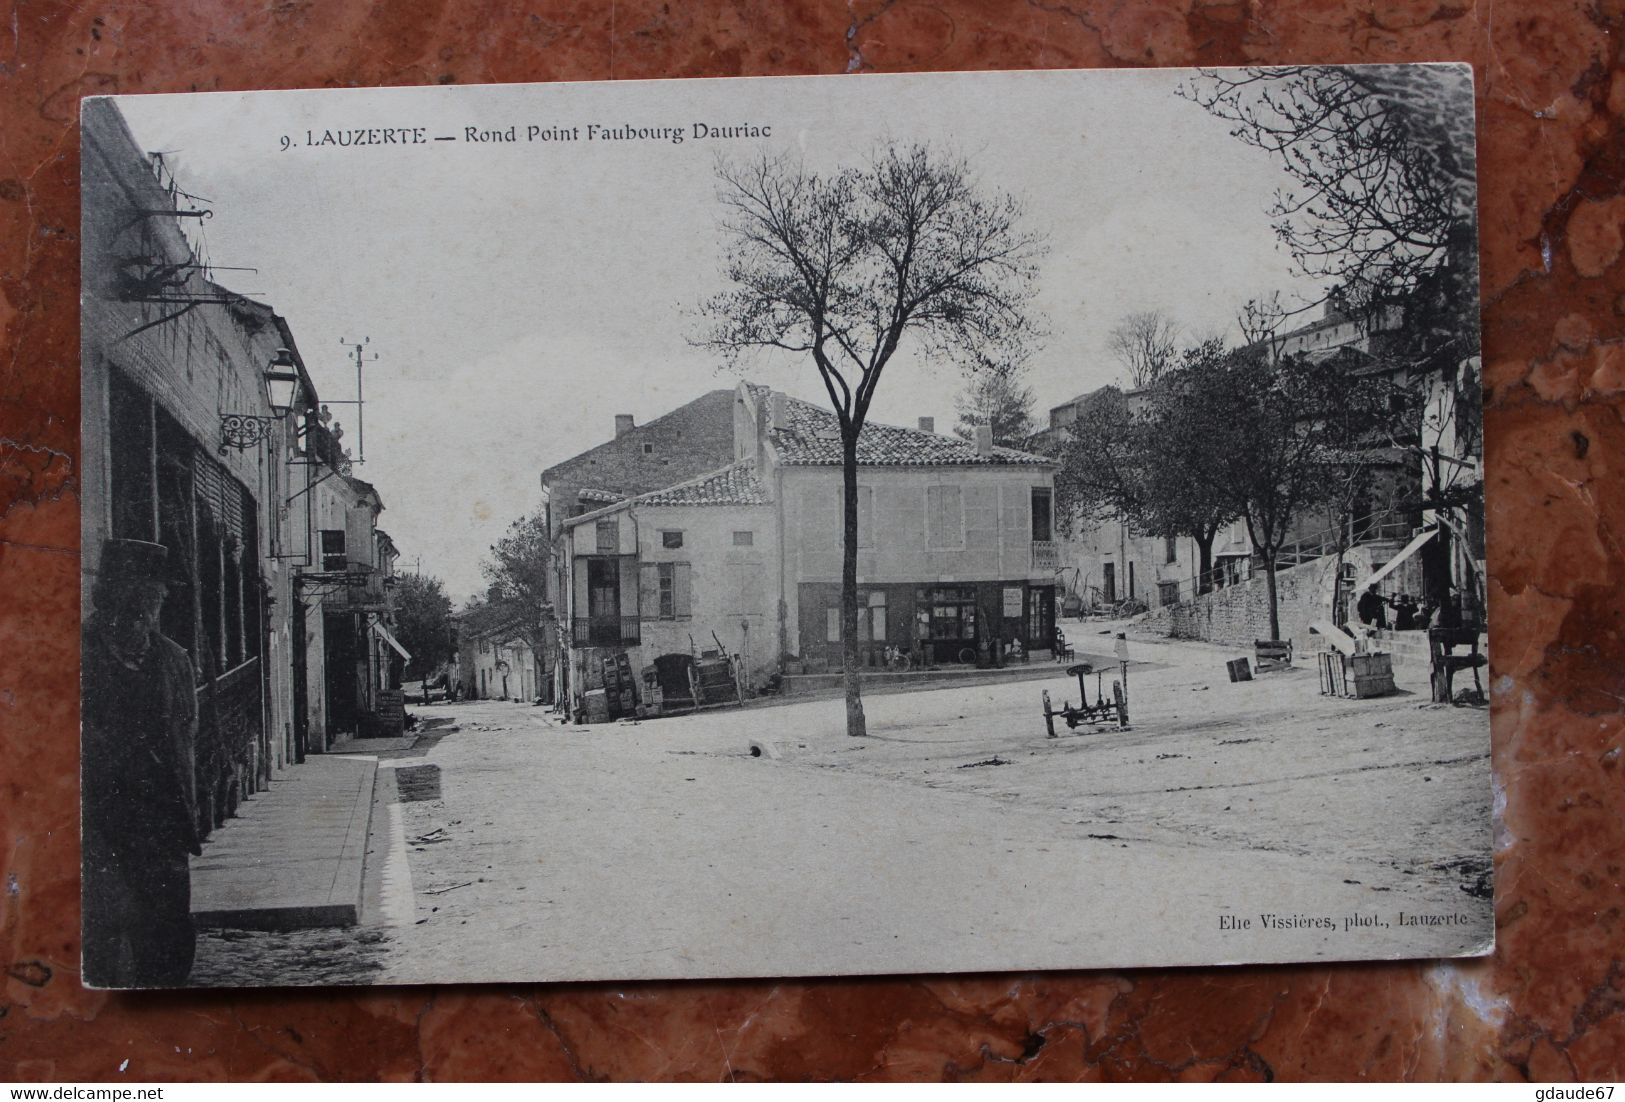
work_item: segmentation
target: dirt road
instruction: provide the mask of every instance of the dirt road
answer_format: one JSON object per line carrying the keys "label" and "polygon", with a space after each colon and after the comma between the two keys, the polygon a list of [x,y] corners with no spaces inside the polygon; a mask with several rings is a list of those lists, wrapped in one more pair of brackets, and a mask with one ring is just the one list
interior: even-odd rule
{"label": "dirt road", "polygon": [[1296,671],[1233,686],[1204,654],[1159,652],[1171,661],[1131,671],[1132,730],[1046,737],[1036,706],[1040,688],[1071,694],[1067,679],[872,697],[869,739],[843,735],[841,703],[826,701],[590,728],[561,727],[538,709],[486,701],[430,709],[455,724],[399,765],[438,767],[439,794],[402,803],[400,819],[415,903],[411,925],[391,931],[379,978],[402,981],[939,971],[1448,954],[1488,946],[1489,777],[1486,712],[1429,706],[1421,693],[1355,703],[1319,697],[1312,672]]}
{"label": "dirt road", "polygon": [[1442,955],[1489,948],[1490,784],[1486,711],[1428,705],[1422,687],[1371,702],[1321,698],[1312,672],[1300,670],[1231,685],[1215,648],[1135,642],[1129,680],[1132,728],[1045,734],[1038,693],[1076,698],[1067,677],[869,697],[869,738],[847,738],[839,699],[587,728],[562,725],[542,709],[502,702],[439,703],[417,711],[432,727],[411,751],[381,753],[363,926],[345,931],[208,933],[200,945],[197,982],[296,984],[999,970]]}

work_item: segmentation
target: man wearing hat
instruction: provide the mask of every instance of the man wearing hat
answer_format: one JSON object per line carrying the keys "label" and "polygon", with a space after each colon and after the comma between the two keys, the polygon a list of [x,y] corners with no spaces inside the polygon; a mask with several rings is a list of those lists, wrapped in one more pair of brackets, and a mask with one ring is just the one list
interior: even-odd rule
{"label": "man wearing hat", "polygon": [[195,935],[190,915],[189,854],[199,854],[194,771],[196,721],[195,682],[188,652],[159,632],[159,617],[166,591],[167,548],[137,540],[108,540],[104,544],[82,640],[82,768],[83,980],[90,987],[176,986],[185,982],[194,960]]}

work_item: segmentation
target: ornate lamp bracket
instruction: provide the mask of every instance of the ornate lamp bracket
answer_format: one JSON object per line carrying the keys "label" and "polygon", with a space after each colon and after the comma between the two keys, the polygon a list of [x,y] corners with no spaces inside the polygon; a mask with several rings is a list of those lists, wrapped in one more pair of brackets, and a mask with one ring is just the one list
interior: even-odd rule
{"label": "ornate lamp bracket", "polygon": [[246,450],[269,438],[275,418],[246,414],[221,414],[221,451],[231,448]]}

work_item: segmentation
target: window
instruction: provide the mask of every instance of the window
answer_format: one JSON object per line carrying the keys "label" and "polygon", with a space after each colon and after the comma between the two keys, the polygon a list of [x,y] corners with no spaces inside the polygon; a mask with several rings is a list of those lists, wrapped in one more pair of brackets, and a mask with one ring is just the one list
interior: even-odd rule
{"label": "window", "polygon": [[859,636],[860,640],[884,643],[887,637],[886,593],[882,590],[876,590],[860,596],[859,621]]}
{"label": "window", "polygon": [[322,530],[320,534],[321,538],[322,570],[326,572],[344,572],[347,568],[345,530]]}
{"label": "window", "polygon": [[665,620],[688,619],[691,614],[691,563],[648,563],[641,563],[639,577],[639,617],[645,620]]}
{"label": "window", "polygon": [[1165,549],[1165,562],[1171,564],[1177,562],[1177,544],[1176,537],[1172,535],[1164,536]]}
{"label": "window", "polygon": [[679,530],[665,530],[661,532],[662,546],[666,549],[681,549],[684,545],[684,533]]}
{"label": "window", "polygon": [[927,546],[931,549],[955,549],[963,546],[964,540],[961,489],[957,486],[927,486],[926,509]]}
{"label": "window", "polygon": [[1179,598],[1179,586],[1177,581],[1162,581],[1158,583],[1158,604],[1164,606],[1177,603]]}
{"label": "window", "polygon": [[732,541],[734,546],[753,546],[754,540],[754,532],[751,530],[735,530],[732,535]]}
{"label": "window", "polygon": [[[858,595],[857,624],[857,638],[862,642],[884,643],[887,637],[886,594],[884,590],[860,591]],[[838,603],[826,609],[826,643],[841,643],[842,609]]]}
{"label": "window", "polygon": [[1046,487],[1034,487],[1031,492],[1031,513],[1032,541],[1037,542],[1048,542],[1053,539],[1052,508],[1052,491]]}
{"label": "window", "polygon": [[675,580],[673,568],[674,564],[657,564],[657,576],[659,590],[658,611],[660,619],[675,619]]}
{"label": "window", "polygon": [[976,591],[974,586],[949,586],[917,590],[917,612],[919,633],[922,640],[943,641],[974,641],[976,636]]}
{"label": "window", "polygon": [[643,443],[642,448],[643,454],[648,455],[653,453],[654,447],[653,443]]}
{"label": "window", "polygon": [[619,548],[619,530],[618,519],[599,520],[596,524],[596,550],[598,554],[617,555]]}

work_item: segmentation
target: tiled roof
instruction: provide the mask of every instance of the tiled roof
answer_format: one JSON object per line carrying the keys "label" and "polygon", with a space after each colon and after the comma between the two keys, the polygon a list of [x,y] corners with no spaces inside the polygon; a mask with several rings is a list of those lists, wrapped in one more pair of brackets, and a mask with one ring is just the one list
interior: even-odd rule
{"label": "tiled roof", "polygon": [[460,638],[486,638],[501,634],[508,634],[520,627],[522,620],[520,613],[507,604],[479,603],[452,614],[452,618],[458,625]]}
{"label": "tiled roof", "polygon": [[[858,444],[859,465],[892,466],[1051,465],[1051,459],[996,445],[989,456],[979,455],[973,442],[919,430],[870,422],[863,427]],[[840,465],[842,460],[839,425],[833,412],[789,396],[784,399],[787,425],[774,427],[772,441],[784,465],[803,466]]]}
{"label": "tiled roof", "polygon": [[584,487],[578,491],[577,498],[581,501],[596,502],[608,504],[624,500],[627,495],[613,491],[595,488]]}
{"label": "tiled roof", "polygon": [[645,505],[743,505],[764,504],[768,501],[751,465],[740,463],[687,482],[639,496],[635,502]]}

